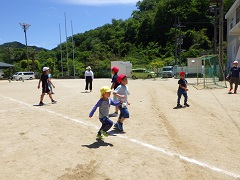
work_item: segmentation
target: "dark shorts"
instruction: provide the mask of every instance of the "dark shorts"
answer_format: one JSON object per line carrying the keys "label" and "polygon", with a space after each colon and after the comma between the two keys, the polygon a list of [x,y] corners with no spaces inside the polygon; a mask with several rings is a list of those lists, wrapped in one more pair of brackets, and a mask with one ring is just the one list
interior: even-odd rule
{"label": "dark shorts", "polygon": [[50,91],[48,86],[44,87],[42,87],[42,93],[49,93]]}
{"label": "dark shorts", "polygon": [[122,108],[122,106],[118,106],[118,107],[120,111],[119,119],[120,117],[120,119],[123,118],[129,118],[129,112],[127,108]]}
{"label": "dark shorts", "polygon": [[230,81],[231,84],[235,84],[238,85],[239,83],[239,77],[235,77],[231,76]]}

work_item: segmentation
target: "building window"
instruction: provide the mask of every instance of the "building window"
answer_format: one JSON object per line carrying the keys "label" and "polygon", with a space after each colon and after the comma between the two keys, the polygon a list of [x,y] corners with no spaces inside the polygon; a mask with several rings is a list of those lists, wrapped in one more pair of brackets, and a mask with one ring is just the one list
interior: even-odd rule
{"label": "building window", "polygon": [[230,31],[233,27],[233,23],[231,21],[230,26]]}
{"label": "building window", "polygon": [[240,6],[238,6],[236,10],[236,25],[240,20]]}

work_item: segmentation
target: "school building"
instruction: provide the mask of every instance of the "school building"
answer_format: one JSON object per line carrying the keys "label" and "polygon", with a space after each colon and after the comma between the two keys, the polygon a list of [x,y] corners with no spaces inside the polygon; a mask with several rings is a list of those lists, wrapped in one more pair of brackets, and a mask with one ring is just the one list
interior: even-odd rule
{"label": "school building", "polygon": [[232,67],[232,62],[236,60],[240,62],[240,0],[236,0],[225,16],[225,19],[227,19],[227,61],[226,68],[229,69],[229,67]]}

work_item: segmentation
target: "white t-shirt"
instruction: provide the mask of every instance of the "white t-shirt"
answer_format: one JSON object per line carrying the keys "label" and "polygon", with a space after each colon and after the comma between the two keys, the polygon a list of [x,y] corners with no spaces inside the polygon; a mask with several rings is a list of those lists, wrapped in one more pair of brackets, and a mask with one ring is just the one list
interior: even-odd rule
{"label": "white t-shirt", "polygon": [[93,79],[94,79],[94,75],[92,71],[90,70],[91,71],[87,70],[85,72],[85,79],[86,77],[87,76],[91,76],[92,78]]}

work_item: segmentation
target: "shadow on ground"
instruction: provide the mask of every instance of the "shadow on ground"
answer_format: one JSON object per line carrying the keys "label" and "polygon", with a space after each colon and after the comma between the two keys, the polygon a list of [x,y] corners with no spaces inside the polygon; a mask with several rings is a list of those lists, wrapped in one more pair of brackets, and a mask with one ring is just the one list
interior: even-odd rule
{"label": "shadow on ground", "polygon": [[91,149],[95,149],[100,147],[103,146],[108,146],[113,147],[113,144],[105,142],[102,140],[97,140],[97,141],[91,144],[87,145],[82,145],[82,147],[86,147]]}

